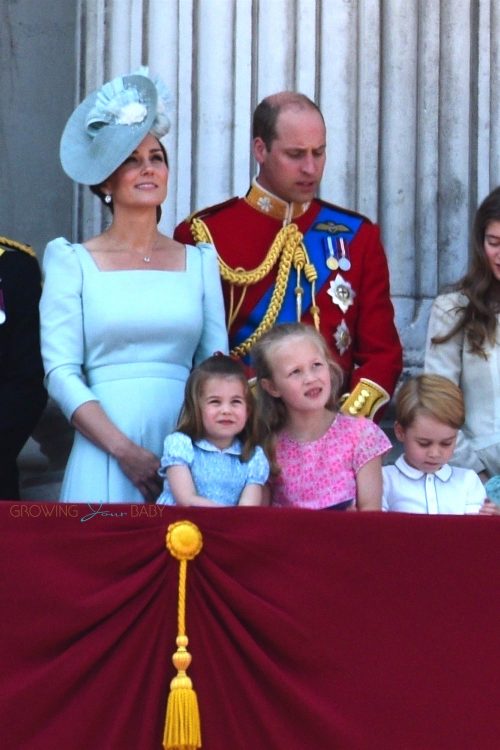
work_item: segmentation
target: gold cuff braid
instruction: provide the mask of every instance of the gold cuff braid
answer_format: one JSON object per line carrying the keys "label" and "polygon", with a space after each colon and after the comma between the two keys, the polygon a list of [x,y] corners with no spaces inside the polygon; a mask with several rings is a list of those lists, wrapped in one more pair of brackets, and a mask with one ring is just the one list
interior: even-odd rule
{"label": "gold cuff braid", "polygon": [[[319,330],[319,310],[315,301],[315,282],[317,278],[316,269],[309,259],[303,240],[303,236],[296,224],[292,223],[281,228],[261,264],[254,269],[230,268],[218,253],[219,266],[222,279],[232,286],[243,287],[242,296],[246,291],[246,287],[257,283],[266,277],[279,260],[276,280],[269,305],[260,323],[252,334],[238,346],[231,350],[231,354],[241,357],[246,355],[261,336],[274,325],[282,308],[292,266],[297,270],[297,285],[295,289],[297,301],[297,320],[301,320],[302,308],[302,290],[300,280],[302,270],[312,289],[312,301],[311,312],[315,325]],[[201,219],[195,217],[191,222],[191,232],[195,242],[208,242],[215,245],[209,229]],[[232,301],[228,317],[230,326],[234,320],[241,304],[241,299],[235,313]]]}
{"label": "gold cuff braid", "polygon": [[380,408],[389,401],[390,397],[388,392],[375,382],[362,377],[351,393],[347,395],[341,406],[341,411],[346,414],[353,416],[364,416],[372,418],[378,410]]}

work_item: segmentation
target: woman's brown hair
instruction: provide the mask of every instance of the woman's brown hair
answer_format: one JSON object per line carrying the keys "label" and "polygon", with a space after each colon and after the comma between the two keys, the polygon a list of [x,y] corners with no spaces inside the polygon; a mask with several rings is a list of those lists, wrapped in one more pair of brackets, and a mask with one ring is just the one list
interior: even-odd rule
{"label": "woman's brown hair", "polygon": [[457,322],[445,335],[432,337],[432,343],[437,345],[446,342],[459,332],[463,331],[471,353],[486,358],[485,343],[495,344],[497,332],[497,315],[500,311],[500,284],[493,274],[484,247],[486,230],[490,223],[496,221],[500,222],[500,187],[496,187],[486,198],[477,209],[473,225],[471,242],[472,248],[472,257],[469,270],[455,286],[455,290],[462,292],[467,301],[464,305],[456,308]]}

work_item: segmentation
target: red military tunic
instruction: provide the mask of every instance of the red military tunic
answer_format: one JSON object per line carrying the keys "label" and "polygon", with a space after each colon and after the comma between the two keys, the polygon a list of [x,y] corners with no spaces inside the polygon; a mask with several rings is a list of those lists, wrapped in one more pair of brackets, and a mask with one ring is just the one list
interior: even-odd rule
{"label": "red military tunic", "polygon": [[[334,356],[346,373],[346,389],[352,393],[345,409],[348,413],[373,415],[391,396],[402,367],[402,349],[394,322],[394,312],[390,296],[387,260],[380,240],[378,227],[362,216],[316,199],[309,204],[288,204],[263,189],[255,181],[244,199],[234,198],[222,204],[201,211],[176,227],[174,238],[187,244],[196,239],[191,222],[195,218],[201,219],[207,227],[220,258],[231,268],[254,269],[262,262],[281,228],[293,221],[305,237],[304,242],[319,277],[316,283],[316,304],[320,311],[320,328]],[[262,300],[274,286],[278,265],[277,261],[264,278],[245,287],[241,305],[229,328],[230,346],[235,347],[259,325],[268,303]],[[328,243],[327,236],[344,238],[348,263],[332,271],[332,245]],[[313,323],[311,312],[311,286],[302,273],[300,285],[305,291],[301,316],[302,322]],[[243,289],[223,281],[226,310],[237,307]],[[276,322],[290,322],[297,319],[294,301],[289,299],[288,305],[284,305]],[[297,283],[297,272],[292,268],[289,275],[287,293],[292,296]]]}

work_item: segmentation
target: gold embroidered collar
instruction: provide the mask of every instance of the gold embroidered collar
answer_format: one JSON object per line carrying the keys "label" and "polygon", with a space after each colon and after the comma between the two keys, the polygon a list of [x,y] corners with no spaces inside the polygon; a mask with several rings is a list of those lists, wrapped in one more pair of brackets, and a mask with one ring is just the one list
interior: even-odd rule
{"label": "gold embroidered collar", "polygon": [[260,186],[255,177],[250,189],[245,197],[245,201],[255,209],[273,218],[280,220],[285,224],[289,223],[305,213],[310,206],[310,202],[302,203],[289,203],[284,201]]}

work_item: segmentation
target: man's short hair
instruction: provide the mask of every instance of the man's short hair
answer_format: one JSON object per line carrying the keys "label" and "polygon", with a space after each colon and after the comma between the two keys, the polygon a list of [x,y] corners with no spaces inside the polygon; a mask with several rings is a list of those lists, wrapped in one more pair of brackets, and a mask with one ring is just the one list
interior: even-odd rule
{"label": "man's short hair", "polygon": [[271,149],[272,142],[277,138],[276,125],[279,114],[284,110],[288,109],[305,110],[312,110],[318,112],[324,122],[322,112],[317,105],[305,95],[297,92],[284,91],[269,96],[265,98],[259,103],[254,112],[252,134],[254,139],[258,137],[262,139],[268,151]]}

